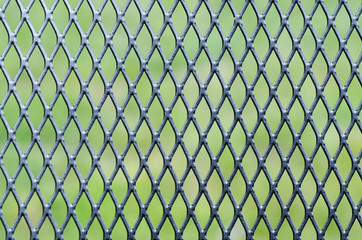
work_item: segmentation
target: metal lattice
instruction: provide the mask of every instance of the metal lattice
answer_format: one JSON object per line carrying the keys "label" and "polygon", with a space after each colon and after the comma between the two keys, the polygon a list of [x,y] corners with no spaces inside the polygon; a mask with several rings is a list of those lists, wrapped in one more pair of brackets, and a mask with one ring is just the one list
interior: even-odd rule
{"label": "metal lattice", "polygon": [[63,1],[59,0],[0,1],[0,178],[0,238],[39,239],[65,238],[114,239],[173,239],[301,239],[359,239],[362,232],[362,172],[360,167],[362,134],[361,113],[362,104],[361,51],[361,2],[357,0],[222,1],[100,0]]}

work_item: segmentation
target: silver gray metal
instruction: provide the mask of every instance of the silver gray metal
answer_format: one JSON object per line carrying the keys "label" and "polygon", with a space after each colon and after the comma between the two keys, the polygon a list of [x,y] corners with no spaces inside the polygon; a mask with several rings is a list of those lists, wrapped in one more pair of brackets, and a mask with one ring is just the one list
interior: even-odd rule
{"label": "silver gray metal", "polygon": [[[225,240],[229,239],[236,222],[240,221],[245,231],[245,239],[253,239],[259,223],[263,220],[268,230],[270,239],[277,239],[278,233],[285,219],[289,224],[295,239],[300,239],[302,231],[309,219],[315,229],[317,238],[323,240],[332,220],[336,223],[342,239],[347,239],[353,224],[362,225],[361,207],[362,201],[354,202],[349,193],[350,182],[353,176],[362,177],[360,163],[362,149],[355,156],[349,146],[348,138],[354,126],[361,132],[362,128],[360,117],[362,99],[354,109],[347,91],[354,77],[361,87],[360,65],[362,54],[354,61],[351,55],[354,49],[349,48],[348,40],[354,29],[360,41],[362,36],[359,24],[362,6],[352,10],[347,0],[339,1],[333,13],[329,13],[323,0],[316,0],[308,14],[301,1],[293,0],[284,14],[278,1],[267,1],[264,9],[258,9],[257,2],[246,0],[239,11],[234,5],[238,1],[221,1],[214,13],[210,1],[197,1],[193,10],[189,8],[190,1],[182,0],[174,2],[168,11],[163,0],[150,0],[143,11],[140,0],[126,1],[121,5],[117,0],[103,1],[80,0],[76,5],[68,0],[40,1],[30,0],[26,7],[20,0],[12,1],[6,0],[0,8],[0,20],[8,36],[0,36],[0,42],[7,42],[0,58],[0,67],[7,86],[0,86],[7,91],[0,101],[0,118],[6,132],[6,139],[0,149],[0,167],[5,191],[0,199],[0,219],[7,239],[13,239],[17,227],[23,218],[30,229],[30,238],[36,240],[45,220],[49,218],[56,239],[63,239],[63,232],[69,222],[73,219],[79,231],[79,238],[86,240],[88,231],[94,221],[99,221],[105,239],[110,239],[112,231],[119,220],[123,223],[129,239],[134,239],[141,222],[144,218],[151,232],[151,239],[157,239],[166,221],[170,221],[176,239],[183,239],[184,231],[189,221],[194,221],[200,239],[205,239],[212,222],[215,218]],[[311,19],[319,6],[327,17],[326,29],[330,28],[336,32],[339,45],[335,59],[328,59],[323,45],[329,30],[324,31],[319,39]],[[108,145],[116,157],[115,169],[107,179],[98,160]],[[106,226],[99,212],[100,207],[107,194],[112,198],[116,212],[110,226]],[[353,211],[347,228],[341,226],[336,210],[343,196],[347,197]],[[339,96],[335,107],[328,105],[323,91],[331,75],[335,78],[339,89]],[[88,175],[82,176],[77,167],[77,158],[82,146],[86,146],[91,154],[92,162]],[[23,168],[31,181],[30,192],[23,203],[16,189],[15,182]],[[335,173],[340,184],[340,190],[335,203],[329,201],[324,188],[331,171]],[[319,180],[312,163],[319,147],[326,152],[328,166],[324,177]],[[48,203],[38,185],[48,168],[55,181],[55,189]],[[222,88],[221,99],[213,109],[207,88],[215,73],[219,77]],[[336,166],[336,160],[344,147],[351,159],[351,170],[344,182]],[[235,164],[230,177],[224,177],[218,161],[226,147],[230,149]],[[37,193],[43,209],[38,225],[32,225],[27,209],[31,199]],[[150,179],[152,187],[146,201],[142,202],[135,185],[144,169]],[[352,119],[345,132],[341,129],[336,119],[336,111],[343,100],[347,103]],[[281,207],[281,216],[274,230],[265,211],[269,202],[274,195]],[[38,176],[33,174],[27,160],[35,144],[39,147],[44,160]],[[83,193],[87,197],[92,210],[86,225],[82,225],[75,209]],[[56,92],[50,103],[44,98],[40,85],[48,72],[56,80]],[[148,159],[153,149],[159,147],[164,162],[159,176],[152,176]],[[44,115],[38,127],[34,126],[28,112],[30,105],[37,95],[44,109]],[[88,187],[89,181],[95,171],[100,173],[104,188],[98,201],[93,200]],[[22,102],[17,83],[23,71],[27,71],[32,85],[31,94],[26,102]],[[328,208],[328,216],[324,226],[318,226],[313,209],[319,196],[323,197]],[[281,158],[281,167],[274,180],[270,175],[265,160],[274,147]],[[309,206],[301,189],[302,182],[309,172],[316,182],[316,193]],[[215,170],[222,184],[222,191],[217,201],[213,203],[208,192],[207,183]],[[67,211],[64,221],[59,225],[53,217],[52,206],[59,194],[65,199]],[[300,91],[303,83],[309,74],[315,87],[316,96],[309,109]],[[308,157],[300,138],[309,123],[316,136],[316,146]],[[128,223],[124,209],[130,196],[134,196],[139,206],[139,215],[133,227]],[[230,91],[232,84],[239,75],[247,91],[240,107],[236,105]],[[344,86],[335,70],[336,64],[341,54],[345,54],[350,64],[350,74]],[[177,225],[171,210],[179,193],[185,203],[187,213],[182,225]],[[327,73],[321,85],[317,83],[312,66],[320,51],[327,65]],[[325,126],[320,133],[312,115],[320,98],[329,116]],[[204,179],[199,175],[195,160],[203,146],[210,157],[210,167]],[[276,43],[284,28],[292,40],[292,51],[284,61]],[[278,96],[278,88],[285,74],[292,87],[292,97],[285,109]],[[211,111],[211,118],[204,131],[196,118],[196,109],[204,98]],[[296,149],[300,149],[305,164],[299,179],[294,176],[288,162]],[[211,23],[204,36],[199,30],[195,16],[203,3],[209,12]],[[168,106],[160,92],[160,87],[168,73],[171,77],[175,87],[175,96]],[[65,191],[67,174],[74,171],[79,182],[79,191],[73,201],[69,200]],[[160,183],[168,170],[174,180],[175,192],[168,204],[164,198]],[[31,54],[37,47],[44,58],[44,68],[37,79],[30,70]],[[264,58],[259,58],[253,41],[262,27],[270,44]],[[279,76],[273,85],[265,68],[271,53],[275,53],[281,67]],[[310,30],[314,38],[316,49],[309,60],[305,57],[300,45],[304,33]],[[161,221],[156,226],[150,219],[148,209],[151,201],[157,194],[163,209]],[[283,203],[277,186],[283,174],[287,173],[292,185],[292,193],[289,201]],[[195,212],[195,207],[204,195],[209,206],[210,216],[205,226],[201,226]],[[116,119],[108,130],[100,112],[108,96],[116,112]],[[136,40],[144,25],[152,39],[151,49],[143,58]],[[133,146],[140,159],[139,167],[132,179],[124,162],[125,157]],[[195,174],[199,189],[193,202],[187,198],[183,185],[191,171]],[[207,40],[215,26],[222,40],[221,52],[214,59],[209,49]],[[87,126],[82,126],[77,109],[83,96],[87,98],[93,112]],[[229,138],[238,124],[245,133],[245,146],[239,155],[235,150]],[[333,124],[339,136],[339,145],[334,155],[329,154],[325,142],[326,133]],[[274,98],[280,111],[281,119],[274,132],[269,125],[266,111]],[[240,172],[245,183],[246,191],[240,203],[236,201],[230,187],[235,177]],[[300,226],[294,225],[289,211],[296,197],[300,198],[304,209],[304,217]],[[18,209],[18,214],[13,224],[9,224],[4,216],[4,206],[10,195],[14,196]],[[56,136],[50,151],[45,150],[40,134],[47,121],[51,123]],[[105,89],[98,103],[92,99],[89,89],[93,75],[98,73]],[[30,49],[24,54],[19,46],[19,31],[24,23],[28,24],[32,37]],[[265,78],[269,91],[265,105],[259,105],[254,90],[261,74]],[[336,14],[344,7],[350,19],[350,26],[344,37],[339,34],[336,25]],[[142,74],[147,74],[152,86],[151,95],[144,105],[137,90]],[[251,179],[244,170],[243,160],[248,149],[252,149],[258,161],[255,173]],[[274,36],[267,29],[266,15],[273,5],[280,16],[280,26]],[[278,142],[278,136],[285,122],[292,135],[291,147],[287,154],[283,153]],[[16,139],[23,119],[31,130],[31,141],[24,152]],[[248,227],[242,209],[250,196],[257,207],[257,216],[253,225]],[[209,145],[208,136],[213,123],[217,124],[222,138],[221,146],[215,155]],[[265,153],[259,151],[255,143],[255,135],[260,125],[264,125],[270,139]],[[265,202],[260,202],[254,188],[256,180],[261,173],[265,175],[269,185]],[[44,20],[37,32],[33,26],[28,14],[36,2],[45,12]],[[13,144],[19,157],[19,164],[13,176],[9,174],[5,164],[8,150]],[[174,156],[179,145],[187,160],[187,165],[182,177],[178,177],[173,166]],[[159,127],[153,126],[148,113],[155,99],[159,99],[163,112],[163,118]],[[219,207],[224,198],[230,198],[234,211],[231,223],[221,222]],[[181,6],[188,17],[183,33],[177,33],[172,17],[177,6]],[[183,79],[177,80],[172,64],[180,49],[187,64],[187,69]],[[175,143],[170,152],[166,152],[160,138],[162,131],[169,122],[174,133]],[[146,152],[141,150],[137,137],[144,121],[152,134],[151,144]],[[87,3],[92,13],[92,19],[88,29],[84,30],[79,23],[77,13],[83,3]],[[67,94],[66,81],[73,72],[80,86],[80,93],[73,104]],[[64,137],[67,128],[74,123],[81,138],[74,150],[69,149]],[[66,167],[62,176],[58,176],[53,165],[53,156],[59,147],[64,148]],[[181,129],[177,128],[172,111],[179,98],[186,109],[187,117]],[[289,115],[293,104],[299,100],[304,115],[300,116],[304,120],[299,130],[292,125]],[[195,103],[189,103],[185,95],[185,85],[192,73],[199,88]],[[88,77],[82,76],[77,59],[84,49],[88,52],[93,63]],[[252,129],[247,128],[243,111],[250,99],[258,112],[256,122]],[[104,140],[98,152],[93,149],[89,136],[91,129],[98,123],[104,135]],[[300,55],[304,69],[301,81],[293,78],[289,70],[290,62],[296,54]],[[106,79],[102,61],[109,48],[116,64],[116,71],[111,79]],[[129,77],[125,63],[133,50],[139,60],[140,70],[134,80]],[[109,33],[101,16],[103,9],[110,3],[116,14],[116,23]],[[125,17],[132,3],[140,13],[140,23],[132,34]],[[150,12],[157,5],[161,8],[163,22],[158,33],[153,31],[148,16]],[[169,26],[175,39],[175,47],[169,58],[164,51],[169,46],[161,45],[160,37]],[[219,21],[219,15],[225,7],[229,7],[234,20],[229,33],[224,33]],[[117,174],[122,171],[127,188],[123,199],[117,199],[112,184]],[[299,8],[304,22],[298,36],[291,30],[289,17],[295,8]],[[230,40],[239,28],[246,44],[240,59],[235,56],[236,49],[231,47]],[[60,126],[54,114],[54,106],[62,95],[68,111],[64,124]],[[243,61],[251,53],[257,64],[257,72],[251,84],[244,76],[249,69],[243,67]],[[117,103],[118,92],[114,91],[113,86],[117,78],[122,75],[127,82],[127,94],[122,104]],[[199,42],[194,43],[198,47],[194,56],[190,56],[185,48],[185,37],[192,27],[195,31]],[[14,96],[20,112],[14,126],[10,124],[5,111],[8,102]],[[114,44],[119,40],[114,36],[119,28],[124,28],[128,38],[128,44],[123,55],[119,55]],[[47,26],[51,27],[56,35],[56,43],[50,53],[44,48],[42,36]],[[57,75],[54,59],[62,49],[69,64],[63,78]],[[68,11],[69,19],[63,31],[57,24],[53,14],[62,3]],[[154,52],[158,52],[163,62],[163,70],[159,79],[151,75],[152,68],[149,64]],[[195,125],[198,141],[195,151],[190,152],[186,145],[185,134],[190,125]],[[257,19],[255,30],[249,37],[244,25],[247,20],[243,16],[248,7],[252,8]],[[210,63],[210,70],[206,76],[199,76],[195,66],[201,53],[206,53]],[[5,59],[12,48],[20,58],[20,67],[12,77]],[[126,130],[124,149],[120,152],[112,138],[119,123],[123,124]],[[74,52],[66,38],[66,34],[73,24],[79,33],[81,45]],[[230,79],[223,79],[220,62],[225,53],[230,54],[233,65]],[[223,126],[220,110],[225,100],[230,102],[233,117],[231,126]],[[125,111],[132,98],[139,107],[140,117],[136,122],[128,122]],[[98,56],[92,49],[89,38],[93,30],[100,26],[99,42],[105,42]],[[15,2],[20,12],[20,19],[13,30],[10,24],[9,6]]]}

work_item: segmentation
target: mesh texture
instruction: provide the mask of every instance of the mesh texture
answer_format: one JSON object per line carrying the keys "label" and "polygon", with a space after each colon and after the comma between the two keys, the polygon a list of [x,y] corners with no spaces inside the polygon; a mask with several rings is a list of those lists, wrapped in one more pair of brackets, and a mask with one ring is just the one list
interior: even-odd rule
{"label": "mesh texture", "polygon": [[361,4],[360,0],[322,1],[265,1],[228,1],[94,0],[72,1],[50,0],[0,1],[0,238],[15,239],[102,239],[302,239],[358,239],[362,233],[362,171],[360,166],[362,134],[361,111],[362,106],[361,49]]}

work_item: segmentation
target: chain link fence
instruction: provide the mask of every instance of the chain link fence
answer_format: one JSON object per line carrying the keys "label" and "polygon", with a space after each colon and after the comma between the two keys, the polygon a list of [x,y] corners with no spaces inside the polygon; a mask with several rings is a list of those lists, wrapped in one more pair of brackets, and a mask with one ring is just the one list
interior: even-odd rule
{"label": "chain link fence", "polygon": [[175,239],[359,239],[362,233],[362,172],[360,167],[362,135],[361,112],[362,105],[361,50],[361,2],[357,0],[325,1],[321,0],[257,1],[246,0],[174,1],[148,0],[87,0],[73,1],[61,0],[2,0],[0,7],[0,238],[13,239]]}

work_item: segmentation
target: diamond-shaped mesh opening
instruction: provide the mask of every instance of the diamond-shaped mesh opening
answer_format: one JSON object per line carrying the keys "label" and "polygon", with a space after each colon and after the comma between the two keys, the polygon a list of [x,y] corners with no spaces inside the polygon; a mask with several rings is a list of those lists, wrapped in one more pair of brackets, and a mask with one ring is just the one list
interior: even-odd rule
{"label": "diamond-shaped mesh opening", "polygon": [[360,164],[362,156],[362,82],[361,73],[362,45],[361,18],[362,6],[358,0],[336,1],[233,1],[96,0],[90,1],[45,0],[7,1],[0,3],[0,239],[61,239],[65,238],[126,239],[268,239],[331,239],[338,235],[341,239],[359,239],[361,235],[362,175]]}

